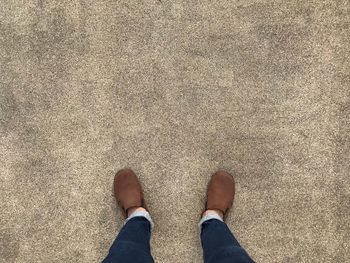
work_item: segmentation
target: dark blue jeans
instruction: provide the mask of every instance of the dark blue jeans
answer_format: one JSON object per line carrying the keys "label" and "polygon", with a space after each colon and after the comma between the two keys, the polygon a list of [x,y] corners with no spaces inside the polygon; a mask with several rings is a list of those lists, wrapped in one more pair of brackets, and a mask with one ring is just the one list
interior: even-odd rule
{"label": "dark blue jeans", "polygon": [[[110,250],[108,255],[102,263],[155,263],[151,255],[150,243],[151,233],[151,227],[149,221],[142,217],[135,217],[128,221],[119,233]],[[254,262],[239,244],[225,223],[215,219],[212,219],[202,223],[201,240],[204,253],[204,263],[250,263]]]}

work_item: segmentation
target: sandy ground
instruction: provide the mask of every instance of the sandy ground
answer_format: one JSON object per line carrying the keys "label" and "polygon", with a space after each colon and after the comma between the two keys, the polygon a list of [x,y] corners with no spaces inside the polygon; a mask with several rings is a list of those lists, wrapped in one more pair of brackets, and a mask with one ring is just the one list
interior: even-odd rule
{"label": "sandy ground", "polygon": [[228,219],[228,224],[242,244],[257,262],[349,262],[350,225],[350,66],[349,59],[350,23],[349,1],[279,1],[275,0],[191,1],[150,0],[146,1],[115,0],[93,1],[1,0],[0,5],[0,201],[0,263],[98,262],[103,259],[122,224],[122,215],[116,208],[112,191],[113,176],[119,168],[132,167],[142,181],[156,226],[153,234],[152,247],[156,263],[202,263],[197,223],[203,206],[206,186],[211,174],[218,169],[226,169],[235,175],[237,183],[237,193],[234,210]]}

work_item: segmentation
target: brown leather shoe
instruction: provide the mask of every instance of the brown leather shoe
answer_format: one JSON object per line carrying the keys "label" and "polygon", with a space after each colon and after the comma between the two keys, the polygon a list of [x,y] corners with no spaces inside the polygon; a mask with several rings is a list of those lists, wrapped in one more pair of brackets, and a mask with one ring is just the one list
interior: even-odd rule
{"label": "brown leather shoe", "polygon": [[114,182],[114,189],[116,200],[118,204],[122,210],[126,219],[128,216],[128,210],[131,208],[144,207],[148,212],[145,202],[142,187],[137,177],[134,172],[130,169],[122,169],[115,175]]}
{"label": "brown leather shoe", "polygon": [[207,194],[207,200],[205,210],[218,210],[222,212],[225,220],[227,216],[229,210],[233,205],[235,190],[235,182],[232,176],[228,173],[224,171],[217,171],[212,177],[208,185]]}

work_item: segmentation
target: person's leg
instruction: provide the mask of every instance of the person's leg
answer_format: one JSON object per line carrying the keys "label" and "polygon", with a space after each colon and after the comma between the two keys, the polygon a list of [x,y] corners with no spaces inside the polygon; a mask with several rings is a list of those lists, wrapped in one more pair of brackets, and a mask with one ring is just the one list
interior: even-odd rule
{"label": "person's leg", "polygon": [[240,245],[228,227],[224,222],[224,219],[233,203],[235,188],[233,177],[227,173],[222,171],[213,175],[213,176],[208,186],[206,210],[203,214],[200,224],[201,230],[201,240],[203,249],[204,261],[206,263],[250,263],[254,262]]}
{"label": "person's leg", "polygon": [[204,259],[204,263],[249,263],[254,262],[249,256],[246,251],[242,248],[231,232],[227,225],[223,222],[217,219],[211,219],[202,223],[201,228],[201,240],[203,249]]}
{"label": "person's leg", "polygon": [[108,255],[103,262],[104,263],[154,263],[153,259],[151,255],[150,245],[151,231],[151,224],[146,218],[141,216],[137,216],[129,220],[124,226],[119,233],[116,239],[111,247]]}
{"label": "person's leg", "polygon": [[141,186],[135,174],[130,170],[122,170],[117,173],[114,182],[114,187],[116,199],[126,218],[124,225],[111,247],[107,256],[102,263],[153,263],[154,261],[151,255],[150,243],[151,231],[153,224],[151,217],[146,209]]}

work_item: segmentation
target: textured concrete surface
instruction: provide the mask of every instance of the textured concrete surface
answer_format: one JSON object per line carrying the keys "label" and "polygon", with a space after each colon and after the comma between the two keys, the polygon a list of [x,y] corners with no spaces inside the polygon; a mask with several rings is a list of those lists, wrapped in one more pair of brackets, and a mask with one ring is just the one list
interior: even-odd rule
{"label": "textured concrete surface", "polygon": [[279,0],[187,1],[150,0],[146,1],[114,0],[92,1],[1,0],[0,5],[0,157],[0,263],[65,262],[98,262],[102,260],[122,223],[121,213],[116,208],[112,191],[112,179],[117,170],[124,167],[132,167],[142,180],[156,226],[152,241],[153,254],[157,262],[202,262],[197,223],[204,200],[205,188],[211,173],[220,168],[226,169],[235,174],[238,189],[235,207],[228,220],[229,225],[243,245],[257,262],[349,262],[350,226],[350,132],[349,1],[285,1]]}

